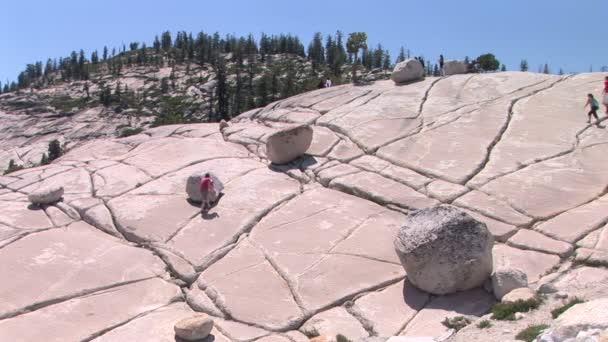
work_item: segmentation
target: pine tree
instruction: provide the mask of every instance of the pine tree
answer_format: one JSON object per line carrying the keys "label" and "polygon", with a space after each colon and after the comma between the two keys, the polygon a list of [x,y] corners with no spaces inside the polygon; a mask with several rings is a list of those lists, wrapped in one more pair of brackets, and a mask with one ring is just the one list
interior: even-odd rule
{"label": "pine tree", "polygon": [[162,33],[161,38],[161,45],[162,49],[166,52],[172,47],[172,39],[170,31],[166,31]]}
{"label": "pine tree", "polygon": [[550,70],[548,65],[549,64],[545,63],[543,69],[543,73],[546,74],[550,74]]}
{"label": "pine tree", "polygon": [[529,68],[528,65],[528,63],[526,59],[522,59],[520,63],[520,71],[525,72],[527,72]]}
{"label": "pine tree", "polygon": [[153,48],[154,48],[156,53],[159,53],[161,48],[161,43],[159,39],[158,35],[156,35],[153,44]]}
{"label": "pine tree", "polygon": [[560,68],[559,71],[559,75],[564,75],[564,72],[562,68]]}
{"label": "pine tree", "polygon": [[320,66],[325,63],[325,53],[322,41],[322,36],[320,32],[315,33],[312,41],[309,45],[308,50],[308,57],[312,64],[313,70],[317,70]]}
{"label": "pine tree", "polygon": [[363,32],[354,32],[350,34],[347,43],[347,50],[349,54],[354,55],[354,60],[352,70],[352,77],[353,83],[357,83],[356,73],[358,61],[358,54],[360,49],[367,50],[367,34]]}
{"label": "pine tree", "polygon": [[501,66],[501,72],[506,72],[507,70],[506,66],[507,65],[503,64]]}
{"label": "pine tree", "polygon": [[50,141],[48,145],[48,161],[51,162],[56,159],[60,157],[62,155],[62,151],[60,143],[57,139],[53,139],[55,140]]}
{"label": "pine tree", "polygon": [[397,58],[396,63],[402,62],[406,60],[406,55],[404,47],[403,46],[400,48],[400,52]]}
{"label": "pine tree", "polygon": [[223,56],[218,56],[216,63],[216,76],[217,84],[216,88],[217,102],[218,103],[217,107],[218,121],[221,119],[229,120],[228,109],[228,96],[226,68],[225,62]]}
{"label": "pine tree", "polygon": [[384,58],[383,62],[382,67],[384,70],[389,70],[391,67],[391,62],[390,55],[388,50],[387,49],[384,53]]}
{"label": "pine tree", "polygon": [[106,61],[108,57],[108,50],[107,46],[104,46],[103,53],[103,61]]}

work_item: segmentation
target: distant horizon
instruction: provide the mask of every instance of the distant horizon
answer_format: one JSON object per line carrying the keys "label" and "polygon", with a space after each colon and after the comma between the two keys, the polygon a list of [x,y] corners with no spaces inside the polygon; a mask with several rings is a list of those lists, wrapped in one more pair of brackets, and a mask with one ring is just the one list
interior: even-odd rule
{"label": "distant horizon", "polygon": [[[94,50],[101,52],[104,46],[118,49],[135,41],[151,46],[154,36],[168,30],[174,38],[177,31],[217,33],[224,37],[228,34],[239,36],[251,33],[258,41],[262,32],[269,35],[290,34],[298,36],[306,47],[316,32],[321,32],[324,37],[339,30],[346,36],[355,30],[368,33],[368,47],[375,48],[379,43],[388,50],[394,63],[402,46],[411,51],[412,56],[422,56],[434,63],[442,53],[446,59],[463,59],[467,56],[473,59],[484,53],[493,53],[509,71],[518,71],[521,59],[527,59],[530,72],[536,72],[547,63],[552,73],[557,74],[561,68],[566,73],[598,72],[607,65],[608,46],[602,45],[602,13],[608,12],[608,4],[598,0],[584,0],[573,3],[556,4],[546,0],[541,0],[531,3],[521,0],[515,0],[507,4],[488,4],[479,0],[468,1],[466,5],[437,0],[430,3],[402,3],[396,0],[388,0],[381,6],[355,6],[363,1],[339,2],[308,1],[306,6],[289,4],[276,0],[262,0],[254,4],[242,0],[219,4],[191,1],[177,1],[169,5],[158,0],[129,2],[110,0],[103,3],[84,3],[74,0],[58,0],[51,4],[41,1],[8,3],[0,15],[0,20],[5,26],[18,29],[0,31],[0,41],[6,42],[0,48],[0,83],[15,81],[27,64],[68,56],[71,52],[83,49],[88,59]],[[411,13],[423,13],[419,17]]]}

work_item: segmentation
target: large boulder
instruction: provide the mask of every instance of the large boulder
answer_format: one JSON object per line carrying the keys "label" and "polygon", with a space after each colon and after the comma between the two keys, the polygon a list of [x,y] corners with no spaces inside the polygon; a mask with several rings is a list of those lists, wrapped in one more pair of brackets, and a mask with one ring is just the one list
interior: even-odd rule
{"label": "large boulder", "polygon": [[516,268],[506,267],[503,267],[496,269],[492,275],[492,284],[493,292],[495,296],[498,300],[502,300],[503,296],[515,289],[520,288],[524,288],[528,286],[528,281],[526,273],[521,270]]}
{"label": "large boulder", "polygon": [[572,307],[559,316],[554,322],[552,328],[539,337],[539,341],[545,342],[578,341],[577,337],[584,335],[591,339],[580,339],[580,341],[597,341],[602,332],[608,329],[608,298],[603,298],[590,301],[585,303],[577,304]]}
{"label": "large boulder", "polygon": [[187,341],[196,341],[201,340],[207,337],[211,332],[213,328],[214,324],[213,320],[209,316],[205,314],[199,314],[194,316],[183,319],[176,323],[174,327],[175,334],[180,338]]}
{"label": "large boulder", "polygon": [[395,248],[400,260],[406,271],[410,282],[420,289],[433,294],[442,295],[466,290],[480,286],[490,277],[492,270],[492,254],[493,236],[488,230],[485,224],[476,220],[466,213],[452,206],[446,205],[441,205],[417,211],[410,213],[400,230],[394,242]]}
{"label": "large boulder", "polygon": [[415,81],[423,79],[425,75],[425,71],[423,66],[421,62],[415,59],[408,59],[397,64],[394,68],[391,78],[396,84]]}
{"label": "large boulder", "polygon": [[48,187],[36,190],[28,195],[28,198],[31,203],[38,205],[45,204],[49,204],[57,202],[61,199],[64,193],[64,188],[61,186],[51,186],[53,187]]}
{"label": "large boulder", "polygon": [[189,199],[194,202],[198,203],[202,201],[200,189],[200,182],[206,173],[209,173],[211,178],[213,182],[214,191],[211,192],[210,197],[211,202],[214,202],[223,190],[224,187],[222,182],[220,180],[214,173],[205,171],[196,171],[188,177],[186,187],[186,191]]}
{"label": "large boulder", "polygon": [[451,60],[445,62],[442,71],[443,69],[443,75],[446,76],[460,74],[466,74],[468,71],[468,67],[466,63],[463,61]]}
{"label": "large boulder", "polygon": [[308,125],[298,125],[298,126],[282,129],[270,135],[267,140],[266,145],[266,154],[268,159],[275,164],[285,164],[303,155],[311,145],[313,136],[313,129]]}

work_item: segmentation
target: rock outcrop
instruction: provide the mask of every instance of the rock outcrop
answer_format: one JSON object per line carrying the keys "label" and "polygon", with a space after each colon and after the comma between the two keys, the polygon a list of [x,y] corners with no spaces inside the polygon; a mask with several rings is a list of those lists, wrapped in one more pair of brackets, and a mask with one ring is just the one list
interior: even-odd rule
{"label": "rock outcrop", "polygon": [[266,145],[266,155],[270,161],[276,164],[285,164],[303,155],[311,145],[313,137],[313,129],[307,125],[297,125],[299,126],[285,128],[273,133],[267,138]]}
{"label": "rock outcrop", "polygon": [[485,224],[476,220],[469,215],[452,206],[443,205],[413,212],[408,216],[395,241],[395,249],[408,275],[408,280],[417,287],[429,293],[441,295],[467,290],[480,286],[490,277],[492,270],[492,255],[493,237],[487,229]]}
{"label": "rock outcrop", "polygon": [[[608,298],[590,300],[589,302],[578,304],[569,309],[558,317],[551,329],[539,337],[539,342],[590,341],[597,341],[600,335],[603,331],[608,329]],[[588,339],[577,339],[577,337],[584,337],[588,337]]]}
{"label": "rock outcrop", "polygon": [[424,68],[421,63],[421,62],[415,59],[407,59],[407,60],[400,62],[396,64],[392,73],[391,78],[394,82],[398,84],[421,80],[424,78],[425,72]]}

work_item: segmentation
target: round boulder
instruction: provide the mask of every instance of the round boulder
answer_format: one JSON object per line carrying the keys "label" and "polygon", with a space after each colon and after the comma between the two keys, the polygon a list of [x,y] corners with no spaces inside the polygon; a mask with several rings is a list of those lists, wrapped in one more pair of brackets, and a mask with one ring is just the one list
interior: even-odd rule
{"label": "round boulder", "polygon": [[451,60],[445,62],[443,68],[443,75],[446,76],[460,74],[466,74],[468,71],[468,67],[466,63],[463,61]]}
{"label": "round boulder", "polygon": [[308,125],[297,125],[299,126],[285,128],[271,134],[268,138],[266,144],[266,155],[271,162],[275,164],[285,164],[303,155],[311,145],[313,136],[313,129]]}
{"label": "round boulder", "polygon": [[183,319],[175,324],[174,329],[176,336],[184,340],[189,341],[194,341],[201,340],[207,337],[211,332],[213,328],[214,324],[213,320],[209,316],[205,314],[198,314],[198,315],[190,317]]}
{"label": "round boulder", "polygon": [[494,271],[492,278],[492,286],[495,297],[499,300],[502,300],[503,296],[515,289],[520,288],[524,288],[528,286],[528,281],[526,273],[519,269],[515,268],[505,267],[501,267]]}
{"label": "round boulder", "polygon": [[485,224],[476,220],[466,213],[452,206],[446,205],[440,205],[435,207],[414,211],[409,214],[404,225],[400,229],[394,243],[396,251],[411,283],[420,289],[433,294],[442,295],[462,291],[481,286],[490,276],[492,271],[492,255],[493,237],[487,228]]}
{"label": "round boulder", "polygon": [[28,198],[31,203],[38,205],[45,204],[49,204],[57,202],[61,199],[64,193],[64,188],[61,186],[55,186],[51,187],[48,187],[36,190],[28,195]]}
{"label": "round boulder", "polygon": [[415,59],[408,59],[397,64],[394,68],[391,78],[396,84],[402,83],[420,80],[424,79],[425,73],[424,67],[423,67],[421,62]]}
{"label": "round boulder", "polygon": [[188,177],[186,187],[186,191],[189,199],[194,202],[198,203],[202,201],[200,189],[200,182],[206,173],[209,173],[211,178],[213,182],[213,190],[210,194],[210,198],[211,202],[215,202],[215,201],[224,188],[223,184],[216,175],[211,172],[203,171],[196,171]]}

